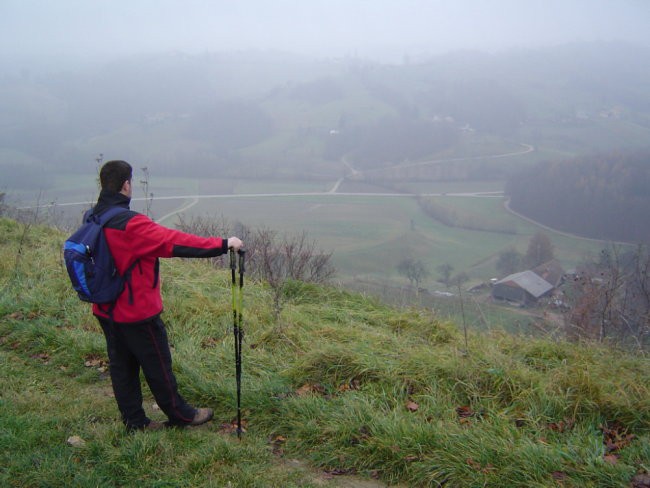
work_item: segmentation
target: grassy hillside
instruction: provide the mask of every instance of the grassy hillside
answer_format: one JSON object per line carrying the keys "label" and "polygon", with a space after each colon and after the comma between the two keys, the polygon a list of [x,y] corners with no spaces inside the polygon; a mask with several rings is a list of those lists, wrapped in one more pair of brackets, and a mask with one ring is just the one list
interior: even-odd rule
{"label": "grassy hillside", "polygon": [[[650,471],[650,364],[649,358],[599,346],[534,339],[523,336],[470,334],[468,348],[456,327],[422,310],[392,308],[359,295],[332,288],[293,283],[285,292],[286,305],[278,322],[273,321],[272,298],[263,283],[246,282],[244,291],[243,410],[247,431],[240,442],[231,432],[236,408],[229,275],[200,261],[165,260],[162,267],[169,333],[174,350],[174,365],[182,393],[193,403],[215,407],[215,421],[202,428],[127,435],[120,422],[108,379],[103,337],[88,309],[72,294],[61,261],[60,247],[65,236],[47,227],[26,227],[4,218],[0,223],[0,379],[0,485],[5,486],[223,486],[254,487],[343,486],[343,473],[348,487],[374,478],[373,485],[398,484],[413,486],[547,486],[588,487],[640,485],[641,475]],[[153,418],[162,419],[148,395],[144,407]],[[79,436],[84,445],[69,445],[68,438]]]}

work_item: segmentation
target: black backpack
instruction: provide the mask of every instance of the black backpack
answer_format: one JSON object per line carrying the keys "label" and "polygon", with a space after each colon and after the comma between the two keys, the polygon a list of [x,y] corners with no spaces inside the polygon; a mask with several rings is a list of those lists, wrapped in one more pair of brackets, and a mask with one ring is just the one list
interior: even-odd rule
{"label": "black backpack", "polygon": [[67,270],[73,287],[81,300],[99,304],[107,304],[115,302],[124,289],[125,279],[118,272],[104,235],[103,227],[111,218],[129,209],[113,206],[97,216],[90,209],[84,216],[84,223],[64,243],[64,258]]}

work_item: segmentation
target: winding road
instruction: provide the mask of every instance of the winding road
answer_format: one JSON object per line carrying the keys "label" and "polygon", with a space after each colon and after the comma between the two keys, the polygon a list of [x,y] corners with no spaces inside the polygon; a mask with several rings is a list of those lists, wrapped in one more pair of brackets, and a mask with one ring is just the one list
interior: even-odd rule
{"label": "winding road", "polygon": [[[157,196],[155,200],[191,200],[177,209],[155,220],[161,222],[187,210],[199,203],[203,199],[276,198],[287,197],[329,197],[333,196],[340,197],[387,197],[385,198],[423,196],[428,197],[441,196],[483,198],[499,198],[504,196],[503,192],[458,192],[454,193],[444,192],[430,193],[380,192],[339,192],[340,185],[350,177],[358,178],[369,172],[390,169],[464,161],[497,159],[523,155],[535,150],[534,146],[524,143],[519,143],[525,150],[499,154],[440,159],[397,165],[363,172],[353,167],[344,156],[341,160],[348,170],[349,174],[337,180],[329,191],[319,192],[247,193],[239,194],[197,194],[189,195]],[[73,202],[60,203],[56,202],[28,207],[20,207],[26,209],[91,205],[95,202],[85,200]],[[146,198],[132,198],[133,201],[144,201]]]}

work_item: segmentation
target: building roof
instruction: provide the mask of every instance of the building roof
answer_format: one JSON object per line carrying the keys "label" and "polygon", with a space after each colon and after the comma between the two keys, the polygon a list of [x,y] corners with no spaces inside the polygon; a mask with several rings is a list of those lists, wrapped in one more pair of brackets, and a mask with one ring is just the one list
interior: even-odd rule
{"label": "building roof", "polygon": [[509,275],[495,283],[495,285],[502,285],[521,288],[532,295],[533,297],[538,298],[554,288],[551,284],[532,271],[528,270]]}
{"label": "building roof", "polygon": [[560,282],[565,272],[559,262],[555,258],[534,268],[531,270],[546,281],[556,287]]}

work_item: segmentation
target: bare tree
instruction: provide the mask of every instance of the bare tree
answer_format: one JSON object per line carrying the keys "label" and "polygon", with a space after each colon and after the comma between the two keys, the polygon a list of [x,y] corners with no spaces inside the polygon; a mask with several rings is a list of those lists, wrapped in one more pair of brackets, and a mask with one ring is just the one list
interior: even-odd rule
{"label": "bare tree", "polygon": [[448,288],[451,284],[451,278],[453,269],[454,269],[452,265],[448,263],[440,264],[436,269],[440,273],[441,281]]}
{"label": "bare tree", "polygon": [[153,218],[151,209],[153,201],[153,193],[149,191],[149,171],[147,166],[141,168],[143,175],[143,179],[140,180],[140,184],[144,194],[145,206],[145,213],[148,217]]}
{"label": "bare tree", "polygon": [[414,289],[417,296],[419,292],[420,284],[429,274],[429,273],[422,261],[411,258],[404,258],[398,265],[398,272],[407,278]]}
{"label": "bare tree", "polygon": [[505,276],[515,273],[520,268],[522,261],[522,255],[512,246],[500,252],[495,267],[498,272]]}
{"label": "bare tree", "polygon": [[635,251],[623,253],[615,246],[602,252],[598,260],[587,263],[582,267],[570,285],[568,293],[571,308],[566,317],[567,332],[574,337],[585,337],[600,341],[611,339],[622,341],[631,339],[640,347],[646,346],[650,335],[650,259],[647,246],[640,245]]}
{"label": "bare tree", "polygon": [[103,153],[100,153],[95,159],[96,164],[97,182],[97,186],[100,191],[101,189],[100,173],[103,161]]}
{"label": "bare tree", "polygon": [[[232,223],[222,215],[218,217],[200,216],[192,216],[188,218],[181,214],[178,215],[179,221],[177,228],[182,231],[205,237],[214,236],[227,236],[236,235],[241,238],[245,244],[247,253],[247,259],[249,262],[256,252],[256,243],[252,236],[252,232],[245,226],[238,222]],[[210,262],[216,267],[224,267],[229,265],[222,255],[215,258],[211,258]]]}
{"label": "bare tree", "polygon": [[525,264],[530,268],[538,266],[553,259],[554,255],[553,245],[549,237],[545,234],[541,232],[538,232],[530,238],[526,254],[524,260]]}
{"label": "bare tree", "polygon": [[465,312],[464,307],[464,303],[462,291],[462,285],[469,280],[469,276],[465,273],[461,272],[450,279],[450,283],[457,288],[461,312],[462,321],[464,334],[465,345],[465,349],[466,353],[469,352],[468,343],[468,333]]}

